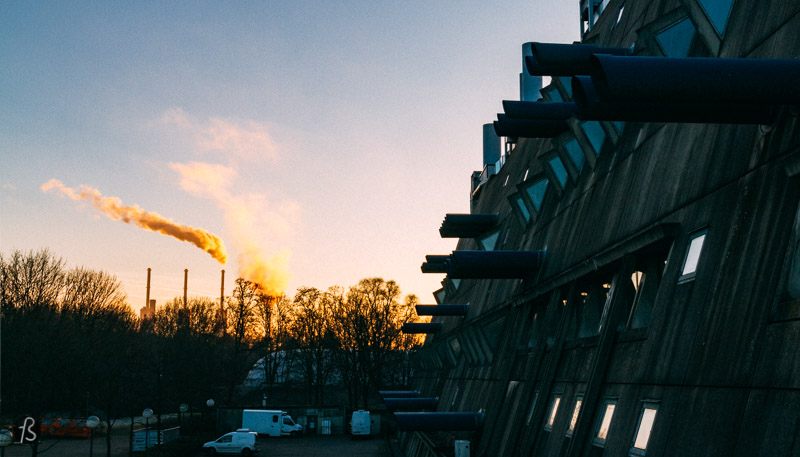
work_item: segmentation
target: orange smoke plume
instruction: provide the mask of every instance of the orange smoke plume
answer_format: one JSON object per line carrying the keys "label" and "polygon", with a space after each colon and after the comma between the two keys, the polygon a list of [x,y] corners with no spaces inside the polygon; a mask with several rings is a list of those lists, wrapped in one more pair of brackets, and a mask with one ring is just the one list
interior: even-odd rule
{"label": "orange smoke plume", "polygon": [[83,200],[89,201],[93,207],[111,219],[128,223],[132,223],[142,228],[164,234],[190,243],[207,252],[220,263],[225,264],[227,257],[225,248],[220,238],[201,229],[179,224],[156,213],[143,210],[138,205],[124,206],[118,197],[105,197],[96,189],[83,185],[77,190],[65,186],[58,180],[52,179],[41,186],[42,192],[46,192],[54,188],[58,189],[61,193],[76,201]]}
{"label": "orange smoke plume", "polygon": [[232,184],[238,177],[237,171],[229,167],[210,163],[191,162],[187,164],[170,163],[170,167],[180,174],[180,186],[191,194],[213,200],[223,212],[227,226],[231,234],[234,250],[238,252],[239,276],[260,285],[265,294],[273,296],[281,295],[287,288],[290,276],[288,272],[289,249],[269,249],[269,244],[277,244],[291,235],[296,209],[292,203],[278,204],[268,202],[266,195],[239,194],[231,191]]}
{"label": "orange smoke plume", "polygon": [[244,278],[260,285],[263,293],[269,296],[280,296],[285,290],[289,281],[288,266],[288,253],[278,254],[274,255],[271,259],[265,259],[262,254],[261,250],[254,246],[241,253],[238,257],[239,265],[239,275]]}

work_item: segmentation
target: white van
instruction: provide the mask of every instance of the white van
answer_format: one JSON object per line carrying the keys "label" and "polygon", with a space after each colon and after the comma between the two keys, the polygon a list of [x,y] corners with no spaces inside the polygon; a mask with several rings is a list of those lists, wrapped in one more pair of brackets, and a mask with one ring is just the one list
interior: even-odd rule
{"label": "white van", "polygon": [[350,423],[351,433],[353,439],[360,436],[370,437],[371,433],[371,419],[369,411],[359,410],[353,412]]}
{"label": "white van", "polygon": [[208,442],[203,445],[203,450],[209,454],[239,454],[249,456],[260,452],[258,438],[258,434],[247,429],[238,429],[237,431],[228,433],[214,441]]}
{"label": "white van", "polygon": [[242,417],[242,426],[263,435],[276,437],[283,436],[298,436],[303,434],[303,426],[295,423],[293,419],[285,411],[273,410],[244,410]]}

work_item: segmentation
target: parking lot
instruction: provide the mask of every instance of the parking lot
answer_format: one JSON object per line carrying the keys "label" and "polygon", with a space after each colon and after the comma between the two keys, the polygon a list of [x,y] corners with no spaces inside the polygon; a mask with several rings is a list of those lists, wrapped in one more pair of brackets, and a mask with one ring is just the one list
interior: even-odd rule
{"label": "parking lot", "polygon": [[[392,453],[385,439],[381,437],[377,437],[367,440],[352,440],[346,435],[330,435],[328,436],[309,436],[298,438],[260,438],[261,456],[278,457],[295,457],[302,455],[321,457],[392,457]],[[85,439],[46,439],[41,442],[39,448],[39,455],[43,456],[66,457],[84,457],[89,455],[89,441]],[[112,437],[112,456],[121,457],[129,455],[129,436],[115,433]],[[32,454],[29,446],[13,445],[6,448],[5,457],[27,457]],[[93,450],[93,455],[98,457],[106,455],[106,448],[105,437],[95,438]],[[180,453],[189,457],[205,455],[198,446],[197,452],[192,454]],[[137,453],[133,455],[144,457],[150,454]]]}

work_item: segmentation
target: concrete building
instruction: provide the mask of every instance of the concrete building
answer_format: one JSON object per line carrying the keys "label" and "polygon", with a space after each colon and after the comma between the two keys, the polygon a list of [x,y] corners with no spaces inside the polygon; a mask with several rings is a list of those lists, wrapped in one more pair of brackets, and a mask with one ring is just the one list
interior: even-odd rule
{"label": "concrete building", "polygon": [[524,70],[553,78],[538,102],[506,103],[495,130],[509,142],[500,157],[485,153],[484,170],[471,174],[472,215],[446,215],[440,235],[460,238],[456,252],[428,256],[423,272],[444,274],[443,288],[435,293],[439,307],[422,311],[434,315],[431,325],[411,329],[430,333],[417,356],[414,385],[422,398],[438,398],[438,405],[426,414],[397,413],[401,446],[408,457],[454,454],[454,443],[469,439],[473,456],[713,456],[800,455],[800,237],[800,2],[793,0],[583,0],[583,46],[554,47],[535,43]]}

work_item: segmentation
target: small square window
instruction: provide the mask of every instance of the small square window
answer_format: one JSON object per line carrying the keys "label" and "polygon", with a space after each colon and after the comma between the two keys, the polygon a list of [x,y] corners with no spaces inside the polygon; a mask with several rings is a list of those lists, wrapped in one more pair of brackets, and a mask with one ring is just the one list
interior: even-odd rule
{"label": "small square window", "polygon": [[557,416],[557,414],[561,399],[561,395],[554,397],[549,411],[547,421],[544,428],[549,431],[552,430],[553,425]]}
{"label": "small square window", "polygon": [[616,400],[612,399],[604,401],[604,406],[601,410],[601,416],[597,426],[596,432],[593,440],[593,444],[602,447],[604,447],[611,425],[616,406]]}
{"label": "small square window", "polygon": [[647,447],[655,420],[657,415],[658,403],[646,402],[643,405],[640,415],[636,433],[635,432],[633,444],[630,451],[630,455],[635,456],[644,456],[646,453]]}
{"label": "small square window", "polygon": [[682,272],[679,278],[679,282],[689,281],[695,277],[697,268],[700,258],[707,230],[704,230],[690,235],[690,241],[683,264]]}
{"label": "small square window", "polygon": [[583,399],[583,395],[578,395],[576,399],[569,427],[566,433],[567,436],[571,436],[573,433],[578,420]]}

